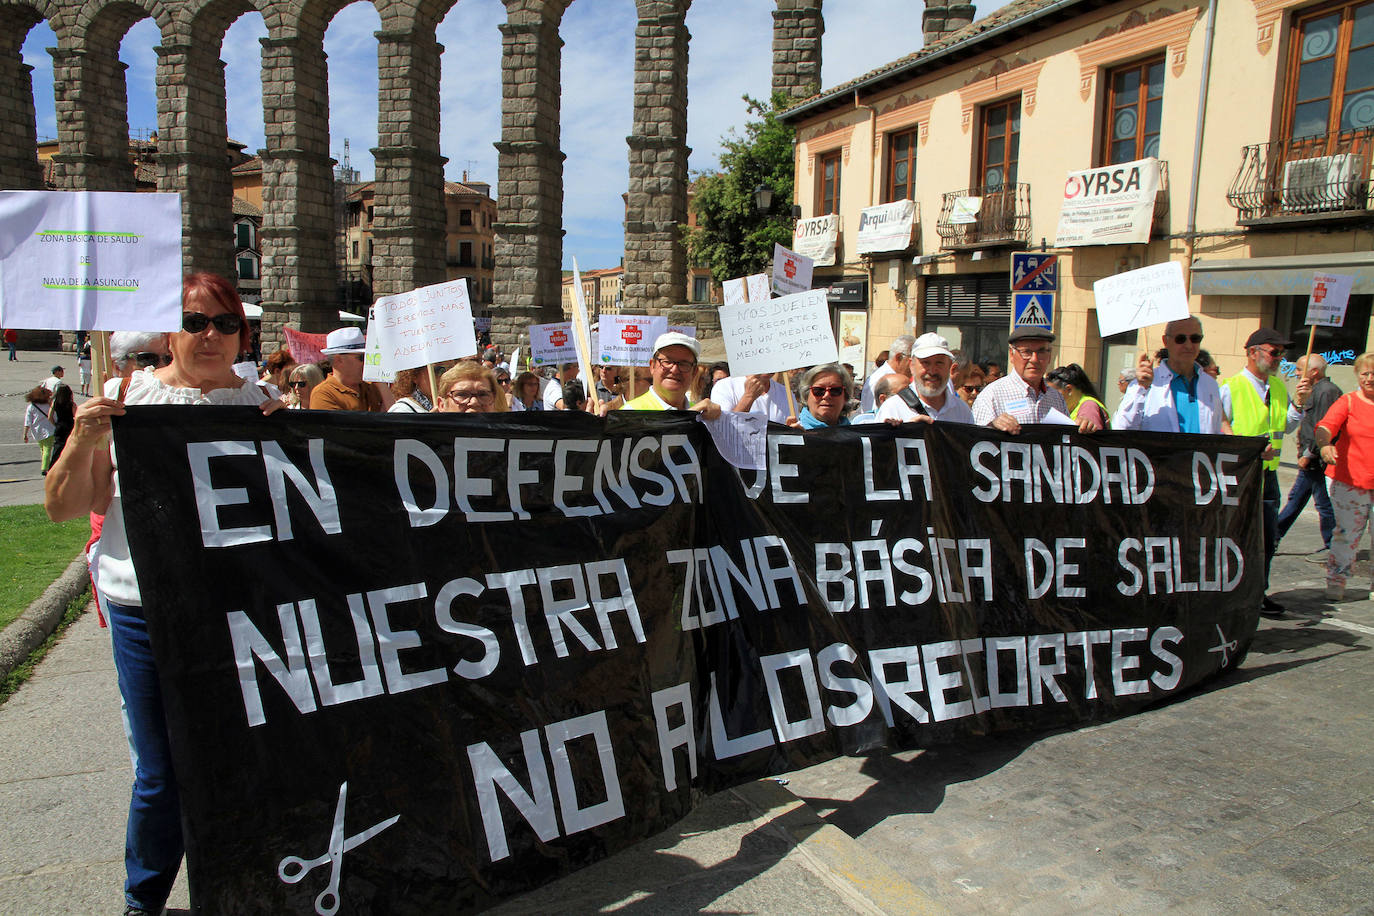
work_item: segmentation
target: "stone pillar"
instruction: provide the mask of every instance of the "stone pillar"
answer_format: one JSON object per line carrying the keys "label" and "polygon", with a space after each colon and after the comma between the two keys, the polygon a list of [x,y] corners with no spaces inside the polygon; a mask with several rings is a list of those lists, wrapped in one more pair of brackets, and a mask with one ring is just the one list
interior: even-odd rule
{"label": "stone pillar", "polygon": [[0,14],[0,188],[20,190],[43,189],[42,167],[38,164],[36,148],[36,122],[31,78],[32,68],[24,63],[21,54],[22,44],[32,26],[41,20],[37,13],[29,7],[5,6]]}
{"label": "stone pillar", "polygon": [[125,65],[117,59],[118,40],[107,46],[80,48],[60,47],[50,50],[54,63],[54,88],[60,152],[53,157],[55,186],[63,190],[135,191],[134,169],[129,152]]}
{"label": "stone pillar", "polygon": [[774,11],[772,89],[775,94],[781,92],[791,100],[802,100],[818,93],[821,87],[822,39],[824,31],[822,0],[776,0],[777,7]]}
{"label": "stone pillar", "polygon": [[492,340],[508,351],[517,345],[529,324],[562,320],[561,293],[563,174],[564,155],[560,148],[561,40],[557,31],[567,0],[506,0],[508,21],[500,26],[503,38],[502,75],[502,138],[498,144],[498,204],[495,231],[495,273]]}
{"label": "stone pillar", "polygon": [[442,282],[445,276],[446,214],[443,167],[446,161],[439,153],[440,105],[439,90],[442,46],[437,43],[431,27],[426,33],[377,31],[379,46],[379,145],[372,150],[376,165],[374,244],[374,294],[378,296],[405,292],[419,286]]}
{"label": "stone pillar", "polygon": [[947,35],[957,31],[972,23],[975,15],[975,6],[970,3],[958,3],[947,0],[927,0],[922,18],[924,46],[928,46]]}
{"label": "stone pillar", "polygon": [[319,332],[338,327],[334,235],[333,162],[329,155],[327,69],[321,34],[263,39],[263,105],[267,148],[262,150],[264,215],[262,237],[263,350],[269,353],[283,342],[278,328],[289,323],[304,331]]}
{"label": "stone pillar", "polygon": [[233,246],[226,241],[232,231],[232,185],[227,156],[227,121],[224,66],[208,36],[199,37],[158,47],[157,82],[159,125],[157,162],[159,190],[182,194],[182,237],[183,267],[186,272],[209,271],[233,280],[237,277]]}
{"label": "stone pillar", "polygon": [[687,254],[678,230],[687,220],[687,166],[690,149],[686,146],[688,51],[689,37],[684,19],[691,0],[637,0],[636,53],[633,132],[629,138],[629,185],[625,234],[624,308],[629,312],[668,308],[686,299]]}

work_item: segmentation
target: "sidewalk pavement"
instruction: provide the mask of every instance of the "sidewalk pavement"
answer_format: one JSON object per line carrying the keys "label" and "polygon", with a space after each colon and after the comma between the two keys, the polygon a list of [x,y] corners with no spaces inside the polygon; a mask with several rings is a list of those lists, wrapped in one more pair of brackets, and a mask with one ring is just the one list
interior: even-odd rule
{"label": "sidewalk pavement", "polygon": [[[1316,514],[1310,506],[1282,544],[1274,564],[1271,593],[1291,609],[1287,620],[1263,622],[1244,666],[1200,691],[1130,717],[1090,727],[1016,738],[985,738],[931,750],[839,759],[789,775],[791,794],[767,780],[714,796],[685,821],[613,858],[501,906],[502,914],[611,910],[648,913],[729,912],[999,913],[1132,912],[1168,909],[1183,913],[1374,912],[1374,716],[1369,701],[1374,673],[1374,604],[1355,589],[1371,577],[1367,560],[1351,580],[1352,599],[1334,606],[1324,602]],[[53,914],[120,912],[124,823],[131,777],[106,631],[87,612],[0,714],[0,913]],[[184,873],[170,899],[175,913],[190,903]]]}
{"label": "sidewalk pavement", "polygon": [[[40,472],[40,449],[35,443],[23,443],[23,421],[27,404],[24,395],[50,376],[52,367],[61,364],[66,370],[64,379],[72,384],[74,393],[80,391],[76,354],[68,352],[46,351],[19,351],[17,361],[9,362],[7,350],[0,350],[0,505],[26,505],[42,503],[43,497],[43,478]],[[77,404],[85,400],[78,395]]]}

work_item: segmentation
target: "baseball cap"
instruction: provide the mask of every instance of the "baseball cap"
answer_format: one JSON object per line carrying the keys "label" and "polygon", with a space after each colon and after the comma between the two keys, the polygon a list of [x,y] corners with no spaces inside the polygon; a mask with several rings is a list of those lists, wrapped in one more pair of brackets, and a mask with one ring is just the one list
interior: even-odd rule
{"label": "baseball cap", "polygon": [[919,359],[923,359],[938,355],[944,355],[953,360],[954,356],[949,347],[947,339],[935,332],[928,332],[918,337],[914,342],[911,357]]}
{"label": "baseball cap", "polygon": [[700,358],[700,344],[696,339],[676,331],[670,331],[658,336],[655,340],[653,350],[655,355],[668,346],[678,345],[683,346],[692,351],[694,357]]}

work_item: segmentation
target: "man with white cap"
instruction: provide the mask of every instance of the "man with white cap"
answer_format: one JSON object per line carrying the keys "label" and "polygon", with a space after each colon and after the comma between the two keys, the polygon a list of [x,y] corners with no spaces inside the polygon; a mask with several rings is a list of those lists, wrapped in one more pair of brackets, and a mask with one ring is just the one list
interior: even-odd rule
{"label": "man with white cap", "polygon": [[954,364],[954,357],[946,339],[937,333],[928,332],[915,339],[911,355],[912,384],[885,400],[877,412],[877,420],[892,422],[932,422],[937,420],[972,424],[973,419],[972,409],[955,394],[949,383]]}
{"label": "man with white cap", "polygon": [[690,405],[692,383],[695,379],[701,347],[696,339],[676,331],[671,331],[658,336],[655,341],[653,355],[650,360],[651,386],[644,394],[624,404],[620,409],[631,410],[662,411],[672,409],[695,409],[711,420],[719,414],[720,408],[708,399]]}
{"label": "man with white cap", "polygon": [[357,327],[345,327],[329,332],[322,354],[331,357],[331,372],[311,393],[310,403],[311,409],[380,412],[386,409],[382,395],[376,386],[362,380],[365,342],[362,332]]}

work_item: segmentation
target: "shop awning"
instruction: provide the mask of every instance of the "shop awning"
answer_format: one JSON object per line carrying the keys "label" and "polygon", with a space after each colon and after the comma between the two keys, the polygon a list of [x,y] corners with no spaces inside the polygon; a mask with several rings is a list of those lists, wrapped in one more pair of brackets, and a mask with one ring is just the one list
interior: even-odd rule
{"label": "shop awning", "polygon": [[1353,292],[1357,294],[1374,294],[1374,252],[1352,252],[1346,253],[1297,255],[1241,259],[1195,260],[1192,265],[1191,280],[1191,293],[1201,295],[1249,295],[1308,296],[1312,289],[1313,272],[1324,272],[1355,275]]}

